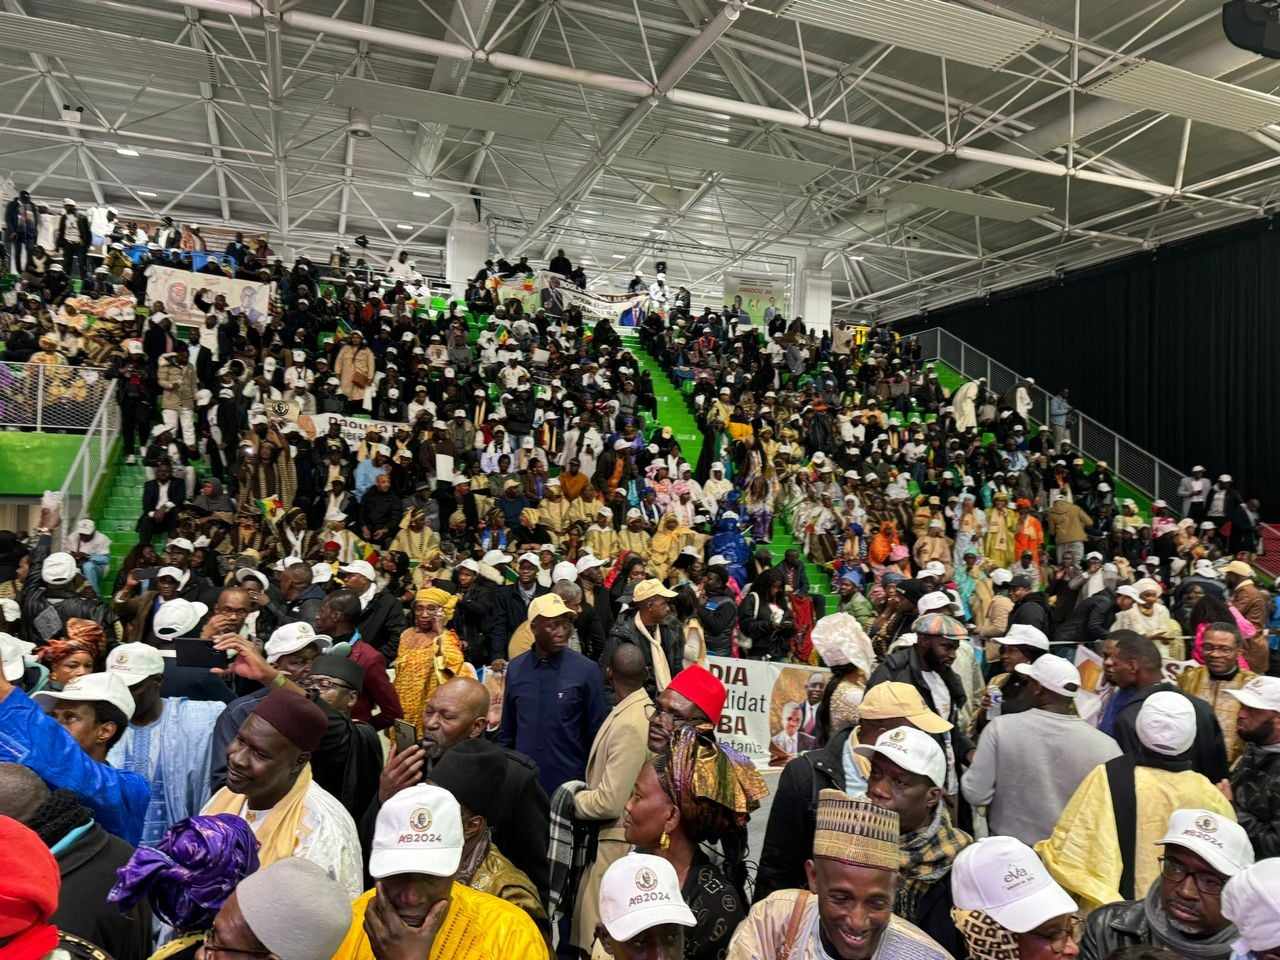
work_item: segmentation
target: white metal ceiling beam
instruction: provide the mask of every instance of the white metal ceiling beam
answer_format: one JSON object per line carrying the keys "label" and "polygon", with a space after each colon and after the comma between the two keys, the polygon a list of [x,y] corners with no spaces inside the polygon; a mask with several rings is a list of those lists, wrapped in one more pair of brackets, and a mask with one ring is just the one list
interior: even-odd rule
{"label": "white metal ceiling beam", "polygon": [[[350,135],[345,134],[343,177],[344,182],[340,197],[337,230],[339,237],[346,237],[350,198],[350,184],[354,171],[355,141]],[[361,40],[357,45],[355,72],[356,78],[363,78],[367,72],[368,42]],[[366,26],[371,24],[376,0],[364,0],[361,23]]]}
{"label": "white metal ceiling beam", "polygon": [[[71,103],[54,77],[48,59],[42,55],[33,52],[28,55],[32,63],[40,73],[44,84],[57,110],[64,104]],[[100,182],[89,164],[84,161],[83,154],[79,154],[82,164],[85,168],[87,179],[96,203],[100,206],[105,202]],[[18,15],[28,16],[19,0],[4,0],[5,8]],[[74,124],[67,123],[66,128],[72,137],[83,142],[83,138]]]}
{"label": "white metal ceiling beam", "polygon": [[618,127],[605,145],[575,173],[570,182],[514,247],[513,253],[520,254],[565,212],[569,205],[590,193],[607,167],[612,163],[640,124],[658,104],[662,95],[670,96],[676,92],[674,88],[738,18],[743,0],[728,0],[697,35],[686,42],[664,69],[657,82]]}
{"label": "white metal ceiling beam", "polygon": [[[221,164],[222,157],[221,144],[217,115],[212,103],[215,93],[212,84],[201,82],[199,86],[206,122],[207,135],[212,146],[211,150],[217,183],[221,213],[224,221],[230,221],[231,214],[228,196],[226,176]],[[187,7],[186,11],[189,23],[189,35],[191,46],[200,49],[207,49],[212,55],[214,50],[200,28],[199,14],[194,7]]]}
{"label": "white metal ceiling beam", "polygon": [[270,128],[275,174],[276,216],[280,227],[282,252],[287,256],[289,250],[290,222],[288,188],[288,172],[285,160],[285,139],[283,126],[284,110],[283,61],[280,41],[282,0],[263,0],[263,9],[265,30],[264,47],[266,64],[267,96],[270,109]]}

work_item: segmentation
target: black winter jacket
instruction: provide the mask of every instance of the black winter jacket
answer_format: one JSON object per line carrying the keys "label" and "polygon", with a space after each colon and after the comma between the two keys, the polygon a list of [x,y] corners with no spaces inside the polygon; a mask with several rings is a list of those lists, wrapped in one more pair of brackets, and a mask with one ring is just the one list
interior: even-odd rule
{"label": "black winter jacket", "polygon": [[[915,687],[931,710],[938,713],[929,685],[923,675],[925,670],[916,647],[907,647],[892,652],[884,658],[867,683],[867,691],[879,683],[890,681],[906,683]],[[953,724],[953,729],[944,737],[949,737],[957,765],[962,765],[974,746],[958,724],[958,716],[967,699],[960,681],[953,671],[949,668],[939,673],[950,693],[951,704],[949,713],[944,718]]]}
{"label": "black winter jacket", "polygon": [[1156,692],[1173,691],[1188,697],[1195,709],[1196,721],[1196,734],[1191,750],[1192,769],[1206,777],[1212,783],[1217,784],[1228,776],[1228,767],[1223,733],[1211,706],[1201,698],[1188,696],[1171,683],[1162,681],[1137,692],[1136,697],[1122,708],[1116,716],[1113,736],[1123,751],[1130,756],[1139,756],[1143,750],[1136,729],[1137,717],[1146,698]]}
{"label": "black winter jacket", "polygon": [[1280,856],[1280,753],[1264,752],[1254,745],[1249,745],[1233,769],[1231,775],[1234,805],[1239,823],[1250,837],[1257,860]]}

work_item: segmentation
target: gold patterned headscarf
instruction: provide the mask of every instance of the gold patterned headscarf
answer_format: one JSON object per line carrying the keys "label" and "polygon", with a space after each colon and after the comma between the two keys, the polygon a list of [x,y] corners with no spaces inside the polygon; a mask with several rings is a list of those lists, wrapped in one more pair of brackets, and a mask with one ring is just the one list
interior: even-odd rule
{"label": "gold patterned headscarf", "polygon": [[459,598],[457,594],[453,594],[438,587],[420,589],[415,595],[415,603],[428,603],[435,604],[441,607],[443,611],[442,623],[447,623],[452,617]]}
{"label": "gold patterned headscarf", "polygon": [[668,749],[654,758],[654,766],[663,789],[679,809],[692,839],[713,841],[731,830],[744,826],[751,812],[757,809],[768,792],[763,780],[752,762],[745,756],[709,737],[700,735],[694,725],[681,725],[674,731]]}
{"label": "gold patterned headscarf", "polygon": [[816,815],[813,851],[814,857],[894,871],[899,869],[899,818],[897,813],[879,806],[864,798],[855,798],[835,789],[823,789],[819,795]]}
{"label": "gold patterned headscarf", "polygon": [[951,913],[954,924],[965,940],[971,960],[1019,960],[1020,952],[1015,936],[989,915],[981,911],[953,908]]}

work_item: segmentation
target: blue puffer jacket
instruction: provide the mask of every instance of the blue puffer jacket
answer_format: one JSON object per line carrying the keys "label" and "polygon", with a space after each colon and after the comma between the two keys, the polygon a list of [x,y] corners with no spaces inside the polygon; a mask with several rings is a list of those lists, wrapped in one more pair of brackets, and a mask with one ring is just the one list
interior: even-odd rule
{"label": "blue puffer jacket", "polygon": [[137,774],[119,770],[90,758],[70,735],[21,690],[13,688],[0,704],[0,761],[21,764],[37,774],[53,789],[67,789],[77,794],[103,828],[136,846],[141,838],[143,824],[151,793],[149,781]]}

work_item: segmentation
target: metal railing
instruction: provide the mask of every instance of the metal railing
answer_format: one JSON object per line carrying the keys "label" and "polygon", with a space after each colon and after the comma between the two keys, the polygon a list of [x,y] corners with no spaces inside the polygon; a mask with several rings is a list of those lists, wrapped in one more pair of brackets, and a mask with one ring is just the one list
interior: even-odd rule
{"label": "metal railing", "polygon": [[105,368],[56,364],[2,362],[0,366],[0,427],[15,427],[76,433],[90,429],[111,390],[113,382],[104,376]]}
{"label": "metal railing", "polygon": [[[1072,408],[1064,432],[1065,440],[1093,461],[1106,461],[1114,473],[1130,485],[1153,499],[1164,499],[1176,513],[1182,504],[1177,490],[1185,473],[1134,444],[1097,421]],[[1026,378],[945,330],[934,327],[917,335],[926,360],[939,360],[969,379],[985,378],[989,389],[998,394],[1004,394]],[[1051,394],[1036,384],[1027,387],[1032,403],[1031,419],[1041,426],[1050,426]]]}
{"label": "metal railing", "polygon": [[61,498],[61,535],[64,540],[73,522],[87,515],[99,483],[104,479],[106,464],[112,452],[113,445],[120,432],[120,410],[114,398],[116,380],[109,380],[99,407],[95,413],[59,491]]}

